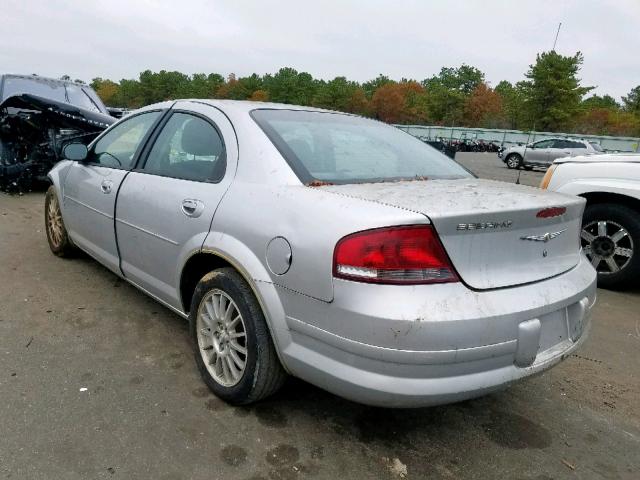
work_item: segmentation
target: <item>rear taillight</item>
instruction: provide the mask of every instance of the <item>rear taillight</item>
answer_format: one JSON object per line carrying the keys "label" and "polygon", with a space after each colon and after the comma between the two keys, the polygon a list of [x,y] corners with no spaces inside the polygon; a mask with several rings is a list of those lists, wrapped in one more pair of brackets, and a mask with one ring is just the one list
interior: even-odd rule
{"label": "rear taillight", "polygon": [[444,249],[435,231],[430,225],[379,228],[360,232],[344,237],[337,243],[334,254],[333,275],[338,278],[367,282],[391,284],[421,284],[455,282],[458,278]]}

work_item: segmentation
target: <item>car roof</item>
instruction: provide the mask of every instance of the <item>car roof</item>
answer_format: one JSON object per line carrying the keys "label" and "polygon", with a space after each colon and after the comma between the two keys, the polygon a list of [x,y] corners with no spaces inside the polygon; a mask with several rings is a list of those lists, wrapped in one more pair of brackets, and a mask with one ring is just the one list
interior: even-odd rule
{"label": "car roof", "polygon": [[328,113],[332,113],[348,115],[353,115],[348,113],[307,106],[296,105],[279,103],[242,100],[210,99],[178,99],[175,101],[187,101],[207,104],[225,110],[233,110],[239,113],[242,112],[247,113],[253,110],[260,109],[294,110],[305,111],[314,111]]}
{"label": "car roof", "polygon": [[67,85],[71,84],[72,85],[86,86],[87,85],[70,80],[57,79],[53,78],[36,75],[14,74],[4,74],[0,76],[0,80],[3,80],[7,78],[16,78],[28,80],[35,80],[43,82],[52,83],[62,84]]}

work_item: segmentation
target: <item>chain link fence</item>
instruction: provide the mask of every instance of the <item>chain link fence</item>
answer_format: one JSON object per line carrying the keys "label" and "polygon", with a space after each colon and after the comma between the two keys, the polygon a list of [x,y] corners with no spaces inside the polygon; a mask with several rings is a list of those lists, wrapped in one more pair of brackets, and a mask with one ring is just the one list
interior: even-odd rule
{"label": "chain link fence", "polygon": [[455,140],[460,141],[480,141],[489,142],[507,148],[513,145],[525,144],[549,138],[570,138],[581,139],[600,144],[605,151],[612,152],[626,152],[631,153],[640,152],[640,139],[631,137],[620,137],[542,132],[530,132],[515,130],[491,129],[456,127],[410,125],[395,125],[399,128],[425,141],[432,141],[441,140],[446,142]]}

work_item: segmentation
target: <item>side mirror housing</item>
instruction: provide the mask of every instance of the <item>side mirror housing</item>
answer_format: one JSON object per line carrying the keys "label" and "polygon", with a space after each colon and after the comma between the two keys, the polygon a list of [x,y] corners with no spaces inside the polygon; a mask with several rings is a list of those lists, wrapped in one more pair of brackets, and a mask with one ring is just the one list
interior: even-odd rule
{"label": "side mirror housing", "polygon": [[64,158],[69,160],[82,162],[86,160],[88,155],[88,150],[86,145],[79,143],[70,143],[64,146],[63,153]]}

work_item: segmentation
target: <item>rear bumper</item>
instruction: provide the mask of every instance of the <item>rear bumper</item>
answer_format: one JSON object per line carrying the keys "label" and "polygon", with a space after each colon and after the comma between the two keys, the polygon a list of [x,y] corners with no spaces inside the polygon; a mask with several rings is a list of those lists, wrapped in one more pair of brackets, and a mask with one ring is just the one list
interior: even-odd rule
{"label": "rear bumper", "polygon": [[581,262],[570,271],[548,280],[518,287],[475,293],[461,284],[413,286],[384,286],[345,281],[335,281],[335,300],[330,304],[287,291],[280,291],[291,341],[281,349],[281,358],[291,373],[338,395],[366,404],[391,407],[418,407],[460,401],[500,389],[517,380],[543,371],[570,355],[586,338],[596,294],[596,273],[583,256]]}

